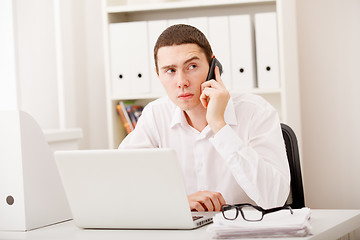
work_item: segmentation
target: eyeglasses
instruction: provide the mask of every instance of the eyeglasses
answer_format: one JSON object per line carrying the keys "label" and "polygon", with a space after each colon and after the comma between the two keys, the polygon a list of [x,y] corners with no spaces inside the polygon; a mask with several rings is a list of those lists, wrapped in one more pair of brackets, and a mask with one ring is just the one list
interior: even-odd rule
{"label": "eyeglasses", "polygon": [[222,213],[225,219],[230,220],[235,220],[238,216],[240,211],[240,213],[244,220],[249,221],[260,221],[263,219],[264,215],[270,213],[285,209],[289,209],[291,214],[293,214],[293,212],[290,206],[286,205],[282,207],[278,207],[269,209],[263,209],[262,207],[256,206],[246,203],[244,204],[238,204],[232,205],[226,204],[222,205]]}

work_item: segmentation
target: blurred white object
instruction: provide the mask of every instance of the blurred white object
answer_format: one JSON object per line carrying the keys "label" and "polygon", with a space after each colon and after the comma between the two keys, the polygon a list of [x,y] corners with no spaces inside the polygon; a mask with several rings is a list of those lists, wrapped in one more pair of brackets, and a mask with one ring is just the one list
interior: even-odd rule
{"label": "blurred white object", "polygon": [[27,113],[20,111],[0,111],[0,199],[0,230],[13,231],[25,231],[71,219],[71,214],[62,184],[55,163],[53,152],[49,146],[41,129],[37,122]]}
{"label": "blurred white object", "polygon": [[73,129],[53,129],[45,130],[43,131],[45,136],[45,138],[48,143],[50,147],[53,151],[62,150],[76,150],[80,147],[78,141],[83,137],[81,128],[75,128]]}

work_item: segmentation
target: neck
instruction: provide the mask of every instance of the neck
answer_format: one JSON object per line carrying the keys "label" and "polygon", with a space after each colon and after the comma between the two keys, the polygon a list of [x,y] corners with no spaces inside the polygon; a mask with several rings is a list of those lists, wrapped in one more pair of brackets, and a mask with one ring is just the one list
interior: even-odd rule
{"label": "neck", "polygon": [[184,111],[188,124],[200,132],[205,128],[208,124],[206,120],[206,110],[200,103],[195,109],[187,110],[189,111]]}

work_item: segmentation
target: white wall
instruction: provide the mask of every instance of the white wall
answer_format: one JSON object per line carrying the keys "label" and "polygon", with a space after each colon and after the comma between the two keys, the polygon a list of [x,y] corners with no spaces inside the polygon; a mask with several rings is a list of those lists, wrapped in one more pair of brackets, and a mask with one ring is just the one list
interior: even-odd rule
{"label": "white wall", "polygon": [[0,10],[0,54],[0,106],[0,110],[12,110],[17,109],[19,103],[16,73],[15,54],[15,46],[14,23],[13,6],[11,0],[5,0],[1,3]]}
{"label": "white wall", "polygon": [[58,129],[81,128],[84,136],[80,141],[80,148],[84,149],[97,148],[107,148],[105,100],[105,92],[103,62],[101,18],[101,1],[71,0],[5,0],[0,2],[0,48],[1,52],[0,59],[0,110],[17,109],[32,114],[43,130]]}
{"label": "white wall", "polygon": [[0,2],[1,14],[1,23],[0,27],[1,35],[1,91],[1,98],[0,110],[9,109],[13,110],[18,109],[26,111],[35,117],[40,125],[44,128],[54,128],[59,127],[58,106],[57,78],[55,52],[54,17],[48,17],[54,15],[54,9],[53,2],[44,0],[23,1],[6,0]]}
{"label": "white wall", "polygon": [[360,88],[360,1],[356,0],[343,1],[339,0],[297,0],[298,37],[299,43],[300,82],[302,112],[303,164],[303,175],[305,187],[306,204],[313,208],[360,208]]}
{"label": "white wall", "polygon": [[101,0],[91,0],[93,1],[81,0],[74,1],[70,0],[57,0],[60,4],[61,32],[63,61],[62,61],[66,95],[65,102],[67,117],[67,125],[74,125],[82,128],[84,137],[80,141],[80,149],[94,149],[107,148],[108,146],[106,119],[105,90],[103,52],[102,29]]}
{"label": "white wall", "polygon": [[33,0],[31,1],[23,0],[13,1],[14,5],[16,37],[17,57],[17,77],[19,81],[21,105],[21,109],[30,113],[35,117],[42,128],[58,128],[60,124],[59,120],[58,83],[56,61],[56,51],[54,13],[54,2],[45,0]]}
{"label": "white wall", "polygon": [[84,3],[82,7],[85,9],[85,24],[86,54],[86,59],[87,63],[86,68],[86,76],[88,91],[88,96],[86,100],[86,105],[88,108],[87,118],[83,120],[87,121],[89,132],[88,130],[89,141],[87,145],[88,147],[93,149],[98,148],[108,148],[107,126],[106,100],[105,96],[106,92],[105,87],[104,53],[103,44],[102,14],[101,9],[102,5],[100,0],[91,0],[93,1],[83,0]]}
{"label": "white wall", "polygon": [[1,14],[1,62],[1,98],[0,110],[8,109],[25,111],[32,115],[43,129],[56,129],[65,127],[61,112],[62,99],[60,97],[62,93],[59,88],[63,81],[59,77],[59,72],[62,72],[58,65],[58,39],[56,17],[56,1],[40,0],[5,0],[0,2]]}

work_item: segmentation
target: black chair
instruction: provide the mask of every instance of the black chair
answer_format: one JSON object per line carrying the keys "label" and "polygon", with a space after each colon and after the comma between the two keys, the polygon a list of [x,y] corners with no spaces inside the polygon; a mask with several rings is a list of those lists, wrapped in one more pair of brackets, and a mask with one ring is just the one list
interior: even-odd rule
{"label": "black chair", "polygon": [[301,170],[299,152],[298,148],[298,144],[296,136],[294,132],[288,125],[281,123],[281,127],[284,140],[289,164],[291,179],[290,194],[287,202],[293,209],[297,209],[305,207],[304,192],[303,187]]}

